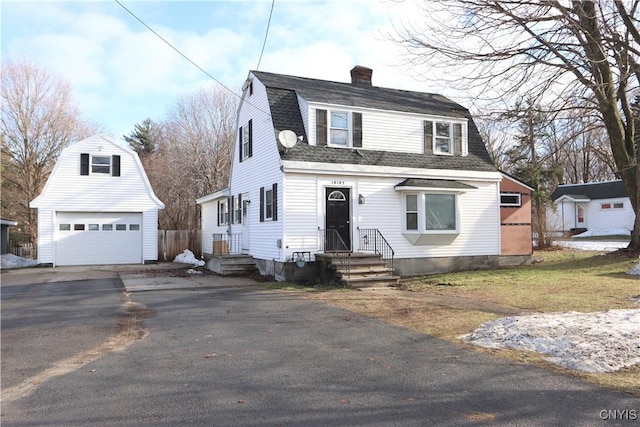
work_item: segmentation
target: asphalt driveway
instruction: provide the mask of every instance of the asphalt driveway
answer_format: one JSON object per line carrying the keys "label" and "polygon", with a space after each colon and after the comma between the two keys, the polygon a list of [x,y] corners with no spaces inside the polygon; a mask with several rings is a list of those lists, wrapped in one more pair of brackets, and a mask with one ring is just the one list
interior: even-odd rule
{"label": "asphalt driveway", "polygon": [[21,276],[2,273],[2,426],[280,426],[559,425],[613,425],[639,422],[640,400],[534,367],[525,366],[304,298],[300,294],[262,290],[248,282],[209,276],[209,286],[127,293],[117,275],[106,274],[87,280],[66,280],[30,284]]}

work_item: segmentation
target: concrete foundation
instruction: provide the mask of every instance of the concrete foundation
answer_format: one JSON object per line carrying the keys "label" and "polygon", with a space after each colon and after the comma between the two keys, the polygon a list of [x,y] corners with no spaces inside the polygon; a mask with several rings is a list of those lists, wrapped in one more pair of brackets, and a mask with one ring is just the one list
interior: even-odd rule
{"label": "concrete foundation", "polygon": [[410,258],[394,259],[394,269],[397,274],[403,276],[417,276],[421,275],[443,273],[462,270],[489,269],[495,269],[499,267],[499,256],[495,255],[487,255],[483,256],[451,257]]}
{"label": "concrete foundation", "polygon": [[532,255],[512,255],[508,256],[499,256],[499,266],[501,267],[516,266],[527,265],[531,264],[533,259]]}

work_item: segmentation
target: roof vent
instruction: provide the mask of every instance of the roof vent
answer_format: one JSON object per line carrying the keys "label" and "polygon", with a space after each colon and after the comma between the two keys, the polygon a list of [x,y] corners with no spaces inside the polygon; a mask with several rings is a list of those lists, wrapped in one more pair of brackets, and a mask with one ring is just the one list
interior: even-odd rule
{"label": "roof vent", "polygon": [[356,65],[351,71],[351,83],[355,85],[361,85],[372,86],[372,74],[373,70],[369,68],[362,66]]}

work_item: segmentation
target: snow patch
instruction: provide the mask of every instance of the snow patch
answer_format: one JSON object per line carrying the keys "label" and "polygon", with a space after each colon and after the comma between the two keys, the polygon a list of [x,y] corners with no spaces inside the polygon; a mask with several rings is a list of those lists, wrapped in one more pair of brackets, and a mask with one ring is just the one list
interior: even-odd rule
{"label": "snow patch", "polygon": [[591,229],[579,234],[572,237],[579,237],[577,238],[586,237],[601,236],[624,235],[631,235],[631,231],[626,229]]}
{"label": "snow patch", "polygon": [[3,269],[21,268],[28,267],[33,267],[39,264],[37,260],[33,260],[24,258],[11,254],[3,254],[0,258],[0,267]]}
{"label": "snow patch", "polygon": [[507,317],[484,323],[472,333],[458,337],[470,343],[487,348],[511,348],[521,350],[528,350],[548,355],[544,359],[567,368],[594,373],[611,372],[640,363],[640,309],[623,309],[591,313],[580,313],[576,312],[539,314],[524,316]]}
{"label": "snow patch", "polygon": [[180,263],[191,264],[195,266],[205,266],[205,261],[197,259],[191,251],[186,248],[182,253],[177,255],[173,261],[173,262]]}

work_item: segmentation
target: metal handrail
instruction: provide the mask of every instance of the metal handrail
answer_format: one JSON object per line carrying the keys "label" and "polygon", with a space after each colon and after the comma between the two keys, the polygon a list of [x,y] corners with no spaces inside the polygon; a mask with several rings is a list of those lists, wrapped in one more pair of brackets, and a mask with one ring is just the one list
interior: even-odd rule
{"label": "metal handrail", "polygon": [[213,243],[212,254],[217,255],[238,254],[242,253],[242,233],[238,232],[238,233],[212,233]]}
{"label": "metal handrail", "polygon": [[381,257],[385,262],[387,266],[392,272],[394,269],[394,257],[395,253],[393,249],[378,229],[362,229],[358,227],[359,241],[359,250],[373,252],[381,256]]}
{"label": "metal handrail", "polygon": [[336,229],[329,229],[327,230],[318,228],[319,236],[319,249],[321,252],[330,253],[337,258],[344,271],[346,272],[347,278],[350,278],[350,263],[351,251]]}

